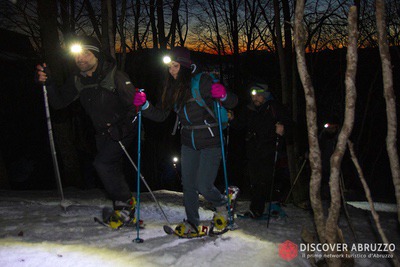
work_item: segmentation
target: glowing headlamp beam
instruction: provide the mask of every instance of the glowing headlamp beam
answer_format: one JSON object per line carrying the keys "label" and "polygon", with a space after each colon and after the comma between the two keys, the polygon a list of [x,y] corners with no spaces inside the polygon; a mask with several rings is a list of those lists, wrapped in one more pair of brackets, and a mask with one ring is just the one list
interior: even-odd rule
{"label": "glowing headlamp beam", "polygon": [[170,56],[164,56],[163,61],[165,64],[169,64],[172,60]]}
{"label": "glowing headlamp beam", "polygon": [[70,48],[71,53],[76,54],[77,54],[81,53],[83,49],[81,45],[79,44],[73,44]]}

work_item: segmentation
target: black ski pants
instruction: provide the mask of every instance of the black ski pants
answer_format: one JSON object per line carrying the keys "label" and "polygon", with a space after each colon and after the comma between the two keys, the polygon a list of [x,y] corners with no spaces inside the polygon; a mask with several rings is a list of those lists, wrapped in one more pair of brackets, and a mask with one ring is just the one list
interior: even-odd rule
{"label": "black ski pants", "polygon": [[[94,160],[94,166],[102,182],[105,189],[112,201],[126,201],[132,197],[132,195],[123,170],[123,158],[125,155],[123,150],[118,142],[111,139],[107,133],[96,135],[96,144],[98,152]],[[128,136],[121,141],[124,146],[128,147],[133,140],[133,136]]]}
{"label": "black ski pants", "polygon": [[264,213],[265,205],[266,201],[269,200],[273,177],[274,159],[275,155],[273,150],[263,157],[256,158],[248,160],[247,171],[248,177],[250,182],[251,190],[250,189],[251,197],[250,209],[256,216],[260,216]]}

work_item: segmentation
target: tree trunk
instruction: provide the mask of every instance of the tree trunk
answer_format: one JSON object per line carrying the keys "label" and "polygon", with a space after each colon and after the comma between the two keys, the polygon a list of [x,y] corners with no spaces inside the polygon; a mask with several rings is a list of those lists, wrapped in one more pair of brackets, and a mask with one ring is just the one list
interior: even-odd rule
{"label": "tree trunk", "polygon": [[[280,11],[279,0],[273,0],[274,7],[275,19],[275,27],[276,43],[279,61],[280,73],[282,92],[282,103],[288,108],[290,116],[292,117],[292,110],[291,103],[292,105],[291,96],[291,88],[289,87],[290,81],[288,71],[288,64],[286,52],[289,51],[284,49],[282,39],[282,32]],[[286,150],[287,152],[290,177],[291,184],[294,184],[295,177],[297,173],[295,163],[296,157],[294,153],[293,138],[293,134],[286,136]],[[288,38],[285,34],[285,40]],[[297,189],[296,191],[294,194],[297,194]]]}
{"label": "tree trunk", "polygon": [[393,87],[393,81],[391,60],[386,32],[385,11],[385,4],[383,0],[376,0],[376,16],[379,47],[380,54],[382,65],[382,70],[384,90],[384,95],[386,103],[387,121],[387,132],[386,145],[388,153],[394,186],[397,203],[398,214],[398,221],[400,224],[400,177],[399,158],[397,150],[397,125],[396,102]]}
{"label": "tree trunk", "polygon": [[70,25],[71,33],[75,33],[75,0],[70,0]]}
{"label": "tree trunk", "polygon": [[288,87],[288,81],[286,67],[285,57],[285,53],[283,48],[282,37],[282,30],[280,20],[280,9],[279,2],[278,0],[274,0],[273,3],[274,3],[275,23],[275,27],[276,43],[279,61],[280,74],[282,91],[282,103],[287,106],[290,102],[288,99],[289,92]]}
{"label": "tree trunk", "polygon": [[150,6],[150,10],[149,15],[152,32],[153,46],[154,50],[158,48],[158,33],[157,29],[155,16],[156,10],[155,0],[151,0],[149,6]]}
{"label": "tree trunk", "polygon": [[[139,35],[139,31],[140,15],[141,8],[140,1],[136,1],[136,3],[134,9],[135,18],[134,19],[134,39],[132,43],[133,47],[134,50],[138,49],[142,49],[141,43]],[[150,19],[152,16],[153,15],[150,15]],[[153,16],[154,18],[154,13]]]}
{"label": "tree trunk", "polygon": [[218,56],[219,70],[220,77],[222,77],[224,76],[223,69],[223,62],[222,58],[224,51],[223,47],[223,43],[220,32],[218,21],[218,17],[216,8],[215,3],[213,0],[209,0],[209,5],[211,9],[212,15],[213,13],[213,18],[215,26],[216,39],[217,39],[216,47]]}
{"label": "tree trunk", "polygon": [[110,25],[108,23],[108,1],[110,0],[102,0],[101,3],[101,16],[102,36],[101,40],[102,48],[104,51],[110,51],[110,39],[109,41],[110,35],[107,33],[109,33],[109,29]]}
{"label": "tree trunk", "polygon": [[167,47],[167,42],[165,34],[165,28],[163,0],[156,0],[157,5],[156,9],[157,13],[157,22],[158,38],[160,46],[160,49],[165,50]]}
{"label": "tree trunk", "polygon": [[70,21],[70,16],[68,11],[70,6],[68,3],[70,1],[66,0],[60,0],[60,15],[62,23],[61,28],[61,30],[64,36],[68,36],[71,32]]}
{"label": "tree trunk", "polygon": [[306,113],[308,134],[309,150],[309,158],[311,170],[310,187],[310,200],[314,215],[314,220],[319,238],[321,243],[325,242],[325,231],[324,226],[325,224],[323,208],[320,195],[321,177],[321,154],[318,139],[317,116],[317,109],[314,90],[311,78],[308,72],[305,57],[305,31],[302,22],[303,21],[305,0],[298,0],[296,4],[294,26],[294,35],[295,49],[297,57],[297,62],[300,78],[302,82],[304,90],[306,103]]}
{"label": "tree trunk", "polygon": [[171,47],[173,47],[175,46],[176,34],[176,28],[179,23],[179,14],[180,0],[174,0],[172,10],[172,18],[171,22],[170,31],[168,35],[167,40],[170,40]]}
{"label": "tree trunk", "polygon": [[115,59],[116,59],[115,42],[115,12],[113,11],[115,6],[113,5],[111,0],[107,0],[107,20],[108,28],[107,26],[108,32],[109,49],[108,51],[111,56]]}
{"label": "tree trunk", "polygon": [[[95,32],[97,37],[99,40],[103,40],[102,36],[96,17],[93,7],[90,2],[89,0],[84,0],[84,4],[86,9],[94,31]],[[103,1],[102,3],[102,10],[103,8]]]}
{"label": "tree trunk", "polygon": [[[357,8],[353,6],[349,9],[348,27],[349,37],[347,53],[347,68],[345,77],[346,91],[346,102],[344,123],[338,136],[337,144],[330,160],[331,167],[330,174],[330,181],[329,181],[331,200],[325,231],[326,235],[326,239],[329,244],[336,244],[338,241],[338,221],[340,213],[341,203],[341,197],[339,183],[342,158],[346,150],[346,145],[353,128],[356,97],[357,97],[355,83],[358,57],[357,52],[357,42],[358,38],[357,23]],[[330,266],[340,266],[341,260],[340,258],[332,257],[326,259]],[[334,253],[339,253],[336,251],[331,251]]]}
{"label": "tree trunk", "polygon": [[119,68],[122,72],[123,71],[125,70],[126,52],[126,39],[124,26],[126,13],[126,0],[122,0],[121,5],[121,13],[119,21],[119,29],[121,48],[121,58],[119,62]]}
{"label": "tree trunk", "polygon": [[240,79],[239,80],[240,74],[239,65],[239,38],[238,17],[238,5],[236,0],[230,0],[228,1],[229,5],[229,17],[230,29],[232,38],[233,52],[233,59],[234,77],[233,86],[229,86],[234,91],[238,90]]}

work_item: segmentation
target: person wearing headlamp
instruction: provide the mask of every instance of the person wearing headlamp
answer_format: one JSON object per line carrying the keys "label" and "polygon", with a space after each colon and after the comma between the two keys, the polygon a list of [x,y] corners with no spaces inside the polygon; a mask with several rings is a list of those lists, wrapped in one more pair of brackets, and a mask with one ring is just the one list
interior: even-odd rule
{"label": "person wearing headlamp", "polygon": [[127,147],[134,139],[134,125],[131,123],[136,111],[132,101],[135,92],[135,88],[131,82],[127,74],[117,70],[115,61],[103,52],[97,39],[93,37],[80,36],[72,44],[70,53],[74,58],[77,70],[67,79],[63,85],[59,85],[52,79],[50,70],[45,63],[36,67],[37,81],[46,83],[50,105],[55,109],[63,109],[79,98],[81,104],[91,119],[96,132],[96,138],[97,153],[93,164],[109,196],[114,204],[114,209],[122,216],[126,215],[123,220],[132,221],[132,209],[132,195],[124,174],[121,159],[123,155],[123,151],[120,146],[119,141]]}
{"label": "person wearing headlamp", "polygon": [[[240,111],[236,117],[233,115],[230,124],[231,128],[237,130],[242,130],[246,132],[245,142],[246,146],[246,175],[250,182],[250,193],[251,197],[250,209],[245,215],[252,218],[258,218],[263,216],[266,200],[270,201],[269,196],[273,179],[273,170],[275,163],[275,154],[277,151],[276,142],[278,137],[279,143],[279,152],[281,152],[284,142],[283,137],[290,127],[291,123],[291,119],[283,106],[279,102],[275,100],[267,84],[259,82],[250,84],[249,89],[251,102]],[[289,183],[289,178],[285,181],[274,179],[275,187],[273,188],[282,190],[285,184]],[[274,190],[274,194],[278,191]]]}
{"label": "person wearing headlamp", "polygon": [[[187,219],[182,225],[178,225],[177,229],[183,230],[183,234],[196,233],[200,223],[199,212],[199,193],[216,208],[218,212],[227,213],[226,206],[227,200],[214,185],[221,159],[221,145],[218,128],[218,121],[207,111],[205,107],[198,104],[192,95],[191,88],[192,79],[198,75],[195,65],[191,63],[190,51],[183,47],[174,47],[170,52],[168,57],[164,57],[164,62],[168,67],[168,73],[160,103],[154,106],[148,101],[144,92],[135,93],[134,104],[142,109],[143,116],[154,121],[163,122],[169,115],[171,111],[175,111],[181,125],[181,167],[184,202]],[[202,73],[199,82],[199,91],[207,106],[212,108],[214,101],[220,101],[225,108],[232,108],[236,106],[238,100],[236,95],[228,91],[221,83],[217,82],[207,73]]]}

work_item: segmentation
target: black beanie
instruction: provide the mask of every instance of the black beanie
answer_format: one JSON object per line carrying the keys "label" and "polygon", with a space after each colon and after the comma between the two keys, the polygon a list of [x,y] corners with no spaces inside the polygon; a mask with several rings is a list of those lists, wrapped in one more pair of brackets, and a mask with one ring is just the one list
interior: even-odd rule
{"label": "black beanie", "polygon": [[177,62],[181,64],[180,65],[186,68],[190,69],[192,63],[190,57],[190,52],[187,48],[183,47],[174,47],[171,51],[171,56],[172,60]]}
{"label": "black beanie", "polygon": [[267,101],[271,99],[273,99],[271,92],[270,92],[267,84],[259,83],[254,83],[249,87],[250,91],[250,92],[253,96],[255,94],[263,96]]}
{"label": "black beanie", "polygon": [[82,46],[83,49],[86,49],[92,52],[96,58],[100,58],[101,52],[101,47],[100,43],[95,37],[89,36],[79,36],[77,40]]}

